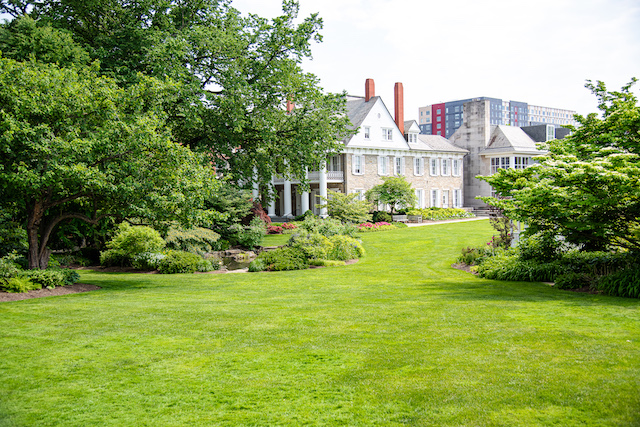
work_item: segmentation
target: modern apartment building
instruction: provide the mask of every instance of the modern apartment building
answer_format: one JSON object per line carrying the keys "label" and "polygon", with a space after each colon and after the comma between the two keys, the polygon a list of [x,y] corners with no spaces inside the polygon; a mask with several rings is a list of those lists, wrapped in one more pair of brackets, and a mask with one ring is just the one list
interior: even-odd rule
{"label": "modern apartment building", "polygon": [[557,127],[577,124],[573,118],[576,111],[532,105],[525,102],[511,101],[487,97],[479,97],[434,104],[419,108],[418,117],[418,124],[422,134],[443,136],[449,138],[461,125],[464,117],[463,106],[466,102],[477,101],[489,101],[489,107],[490,125],[506,125],[522,127],[540,125],[553,125]]}

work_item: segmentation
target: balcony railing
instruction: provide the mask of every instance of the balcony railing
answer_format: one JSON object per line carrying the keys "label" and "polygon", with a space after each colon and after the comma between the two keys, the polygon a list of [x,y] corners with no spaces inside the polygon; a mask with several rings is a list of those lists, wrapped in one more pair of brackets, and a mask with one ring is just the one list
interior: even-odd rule
{"label": "balcony railing", "polygon": [[[327,182],[336,183],[340,183],[344,181],[344,171],[327,171]],[[314,183],[319,183],[320,179],[320,171],[313,171],[308,173],[308,178],[309,182]],[[273,181],[277,184],[283,184],[285,180],[282,176],[276,176]],[[301,181],[292,178],[291,183],[293,184],[297,184]]]}

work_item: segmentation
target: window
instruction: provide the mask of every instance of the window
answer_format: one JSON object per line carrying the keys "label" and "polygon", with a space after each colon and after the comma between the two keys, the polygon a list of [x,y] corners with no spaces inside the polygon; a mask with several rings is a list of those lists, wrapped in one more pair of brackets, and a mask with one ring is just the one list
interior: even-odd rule
{"label": "window", "polygon": [[431,207],[439,207],[438,204],[439,199],[438,196],[438,190],[436,189],[432,189],[431,192]]}
{"label": "window", "polygon": [[416,157],[415,159],[414,157],[414,175],[418,176],[422,176],[424,173],[423,168],[424,170],[424,159],[420,157]]}
{"label": "window", "polygon": [[509,169],[510,158],[508,157],[502,157],[500,158],[492,158],[491,161],[491,174],[495,174],[500,169]]}
{"label": "window", "polygon": [[389,173],[389,158],[385,156],[378,156],[378,174],[381,175],[388,175]]}
{"label": "window", "polygon": [[446,208],[450,207],[449,206],[449,191],[447,190],[443,190],[442,193],[442,203],[441,207]]}
{"label": "window", "polygon": [[412,143],[416,143],[417,141],[417,134],[413,133],[409,133],[408,136],[408,142]]}
{"label": "window", "polygon": [[333,156],[328,159],[327,166],[327,171],[332,171],[341,172],[342,170],[342,156],[338,155],[339,156]]}
{"label": "window", "polygon": [[461,160],[459,159],[453,159],[452,162],[452,175],[455,176],[460,176],[461,172]]}
{"label": "window", "polygon": [[416,197],[417,201],[417,208],[421,209],[422,208],[424,207],[424,190],[420,189],[416,189],[415,192]]}
{"label": "window", "polygon": [[370,138],[370,127],[364,127],[364,138],[367,140],[371,139]]}
{"label": "window", "polygon": [[353,155],[352,160],[352,173],[355,175],[362,175],[366,172],[364,167],[365,163],[364,155]]}
{"label": "window", "polygon": [[438,123],[437,125],[437,129],[441,129],[441,123]]}
{"label": "window", "polygon": [[530,162],[530,157],[515,157],[514,160],[514,168],[517,169],[523,169],[529,166]]}
{"label": "window", "polygon": [[443,117],[439,116],[437,118],[437,122],[440,122],[442,118]]}
{"label": "window", "polygon": [[434,159],[430,159],[430,175],[435,176],[439,175],[438,174],[438,159],[432,158]]}
{"label": "window", "polygon": [[398,176],[404,175],[405,167],[405,161],[404,157],[395,157],[394,163],[394,167],[395,175]]}
{"label": "window", "polygon": [[555,129],[553,125],[547,125],[546,133],[547,133],[546,137],[546,141],[554,140],[555,138]]}
{"label": "window", "polygon": [[392,139],[392,129],[388,128],[383,128],[382,131],[382,139],[386,141],[391,141]]}
{"label": "window", "polygon": [[450,173],[450,167],[449,169],[450,164],[450,160],[448,159],[442,159],[441,164],[442,164],[441,169],[441,175],[446,176],[448,176]]}
{"label": "window", "polygon": [[354,188],[353,193],[357,194],[356,199],[357,200],[361,200],[359,201],[365,200],[364,195],[364,189],[355,189]]}
{"label": "window", "polygon": [[441,113],[441,109],[437,109],[437,110],[436,114],[440,115]]}
{"label": "window", "polygon": [[456,208],[461,208],[462,206],[462,193],[460,189],[454,189],[453,192],[453,207]]}

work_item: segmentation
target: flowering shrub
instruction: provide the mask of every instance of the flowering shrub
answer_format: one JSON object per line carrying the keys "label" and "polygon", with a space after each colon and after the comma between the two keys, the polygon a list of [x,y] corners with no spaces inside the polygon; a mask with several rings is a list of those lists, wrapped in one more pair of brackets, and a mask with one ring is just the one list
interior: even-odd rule
{"label": "flowering shrub", "polygon": [[282,229],[289,230],[297,229],[298,228],[296,224],[292,223],[283,223],[282,225]]}
{"label": "flowering shrub", "polygon": [[279,226],[270,225],[267,229],[268,234],[282,234],[283,230],[283,227]]}
{"label": "flowering shrub", "polygon": [[396,226],[384,221],[380,221],[382,222],[370,223],[369,222],[358,224],[357,227],[359,232],[367,232],[384,231],[398,228]]}

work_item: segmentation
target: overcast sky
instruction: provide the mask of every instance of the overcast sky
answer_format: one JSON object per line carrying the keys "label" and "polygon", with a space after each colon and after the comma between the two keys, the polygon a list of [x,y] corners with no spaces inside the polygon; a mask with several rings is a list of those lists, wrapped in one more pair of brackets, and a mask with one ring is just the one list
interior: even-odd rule
{"label": "overcast sky", "polygon": [[[548,0],[526,1],[502,0],[438,0],[300,0],[300,19],[317,11],[324,21],[323,42],[312,46],[313,60],[305,62],[302,68],[317,75],[325,91],[364,95],[365,78],[374,78],[376,86],[376,94],[382,96],[387,108],[393,113],[393,87],[395,82],[403,82],[405,99],[405,119],[417,119],[419,106],[459,99],[486,96],[550,107],[571,109],[583,114],[597,111],[595,99],[584,86],[587,79],[604,81],[610,90],[619,89],[633,77],[640,77],[640,0]],[[250,12],[269,18],[281,13],[281,0],[233,0],[232,5],[245,14]]]}

